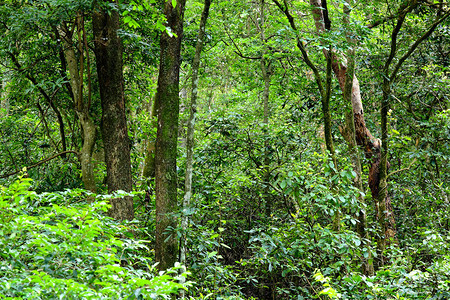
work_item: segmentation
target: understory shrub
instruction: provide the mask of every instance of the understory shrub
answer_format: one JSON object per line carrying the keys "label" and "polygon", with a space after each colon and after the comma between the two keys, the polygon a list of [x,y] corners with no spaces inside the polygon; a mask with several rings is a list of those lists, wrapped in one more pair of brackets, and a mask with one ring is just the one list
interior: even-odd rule
{"label": "understory shrub", "polygon": [[38,194],[30,190],[32,179],[22,178],[8,187],[0,187],[0,265],[0,299],[155,299],[168,298],[191,285],[191,282],[179,283],[180,276],[186,277],[187,273],[178,274],[179,269],[185,270],[179,265],[167,271],[156,274],[155,267],[148,256],[149,251],[145,241],[133,239],[133,223],[119,223],[106,216],[109,205],[105,196],[97,196],[96,200],[91,202],[94,196],[80,190],[68,190],[64,192],[46,193]]}

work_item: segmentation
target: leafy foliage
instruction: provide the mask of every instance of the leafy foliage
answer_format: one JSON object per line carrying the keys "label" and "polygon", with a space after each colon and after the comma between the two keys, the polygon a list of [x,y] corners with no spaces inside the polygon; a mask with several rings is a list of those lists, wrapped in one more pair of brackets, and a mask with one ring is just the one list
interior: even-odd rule
{"label": "leafy foliage", "polygon": [[189,281],[183,284],[178,283],[179,276],[186,277],[187,273],[177,274],[181,266],[155,275],[154,266],[150,265],[151,259],[141,254],[149,251],[145,241],[131,239],[133,229],[132,224],[120,224],[105,216],[108,206],[107,201],[98,201],[87,204],[86,199],[93,196],[77,190],[67,190],[66,192],[38,194],[29,190],[31,183],[30,179],[23,178],[8,187],[1,187],[0,200],[1,211],[0,218],[1,246],[3,250],[0,266],[2,299],[22,298],[33,299],[139,299],[143,297],[147,299],[166,298],[191,285]]}

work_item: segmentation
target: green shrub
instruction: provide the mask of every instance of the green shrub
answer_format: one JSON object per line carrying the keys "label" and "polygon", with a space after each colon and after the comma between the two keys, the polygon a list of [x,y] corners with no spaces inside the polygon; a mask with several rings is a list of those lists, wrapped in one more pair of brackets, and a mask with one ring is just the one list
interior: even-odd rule
{"label": "green shrub", "polygon": [[30,190],[31,179],[22,178],[7,188],[0,186],[0,246],[1,250],[0,265],[0,299],[146,299],[167,298],[190,286],[190,282],[182,284],[178,283],[179,277],[188,275],[185,272],[178,276],[178,270],[183,268],[178,265],[166,272],[160,272],[157,276],[149,258],[144,255],[150,253],[144,241],[138,241],[130,238],[133,229],[126,223],[119,223],[104,215],[110,205],[105,201],[95,201],[91,203],[84,201],[87,195],[83,191],[77,190],[55,193],[38,194]]}

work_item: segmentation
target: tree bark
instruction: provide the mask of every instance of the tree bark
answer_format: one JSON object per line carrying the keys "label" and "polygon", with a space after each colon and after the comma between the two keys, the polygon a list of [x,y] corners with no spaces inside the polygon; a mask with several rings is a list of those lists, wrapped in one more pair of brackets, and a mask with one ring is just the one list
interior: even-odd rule
{"label": "tree bark", "polygon": [[[83,70],[82,66],[84,63],[83,59],[84,55],[82,53],[84,52],[82,40],[79,41],[80,46],[79,53],[80,51],[79,62],[76,55],[72,33],[64,24],[60,29],[60,34],[63,44],[64,57],[70,77],[70,85],[73,97],[75,111],[80,121],[82,132],[82,148],[79,156],[82,172],[82,178],[85,188],[95,193],[97,188],[95,180],[94,169],[92,158],[96,135],[96,128],[93,120],[89,112],[89,104],[85,106],[83,94]],[[77,29],[79,33],[79,38],[83,38],[81,32],[82,28],[79,24],[83,21],[78,19],[80,18],[79,14],[77,17]]]}
{"label": "tree bark", "polygon": [[178,0],[174,8],[171,1],[167,1],[164,5],[164,11],[167,21],[167,25],[175,35],[170,36],[166,31],[162,33],[160,41],[160,61],[158,83],[156,98],[158,121],[155,162],[155,183],[156,205],[156,237],[155,254],[159,270],[165,270],[173,266],[178,256],[178,246],[176,235],[173,231],[177,226],[177,220],[173,213],[178,209],[177,200],[177,176],[176,167],[179,109],[179,82],[180,60],[181,40],[183,32],[183,21],[185,0]]}
{"label": "tree bark", "polygon": [[[130,143],[127,130],[123,84],[123,72],[122,45],[117,33],[119,26],[120,19],[118,10],[107,11],[101,10],[93,13],[92,18],[96,60],[102,110],[102,124],[101,128],[105,151],[105,158],[107,169],[107,183],[109,192],[120,190],[128,192],[132,191],[132,184],[130,154]],[[111,204],[110,215],[114,218],[120,220],[126,219],[130,220],[134,218],[133,202],[132,197],[126,197],[111,199]]]}
{"label": "tree bark", "polygon": [[[144,165],[142,171],[142,177],[144,178],[151,179],[155,177],[155,155],[156,139],[150,139],[146,141],[145,150],[145,156]],[[152,129],[157,127],[156,105],[155,100],[156,102],[156,96],[152,102],[149,113],[150,125]]]}
{"label": "tree bark", "polygon": [[[199,80],[198,77],[198,73],[200,65],[201,53],[203,48],[205,31],[206,24],[208,19],[211,0],[205,0],[203,11],[201,17],[200,26],[198,34],[195,54],[192,66],[191,96],[191,100],[189,109],[190,111],[187,129],[186,152],[186,164],[185,187],[185,193],[183,201],[183,207],[184,213],[182,221],[182,226],[184,238],[181,244],[180,261],[182,264],[186,264],[186,258],[187,246],[186,239],[189,219],[189,215],[184,211],[189,208],[192,195],[192,185],[193,163],[194,136],[197,107],[198,87]],[[184,291],[182,291],[182,295],[184,295]]]}
{"label": "tree bark", "polygon": [[[356,132],[352,101],[352,94],[355,78],[355,49],[354,51],[355,41],[351,38],[351,34],[347,31],[347,40],[350,44],[350,48],[347,52],[347,60],[348,62],[347,69],[345,73],[345,81],[343,94],[345,109],[345,126],[343,127],[342,134],[348,145],[351,160],[354,171],[356,175],[353,181],[354,186],[360,191],[358,198],[359,202],[363,206],[359,211],[357,216],[358,218],[357,231],[362,241],[361,244],[361,252],[363,253],[362,264],[363,273],[369,276],[373,276],[374,272],[372,256],[368,232],[366,229],[367,225],[365,208],[364,207],[365,202],[363,196],[364,190],[362,182],[362,169],[360,155],[357,142],[356,141]],[[344,23],[349,24],[350,18],[350,5],[344,2]],[[364,252],[368,253],[367,259],[364,256]]]}

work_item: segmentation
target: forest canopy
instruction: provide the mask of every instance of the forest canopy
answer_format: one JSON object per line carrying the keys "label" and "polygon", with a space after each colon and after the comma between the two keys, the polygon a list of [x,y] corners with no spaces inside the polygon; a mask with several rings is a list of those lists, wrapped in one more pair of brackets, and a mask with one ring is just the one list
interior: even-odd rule
{"label": "forest canopy", "polygon": [[290,0],[183,0],[105,1],[43,0],[29,1],[3,0],[0,4],[0,240],[0,299],[446,299],[450,298],[450,162],[450,6],[445,0],[364,1]]}

